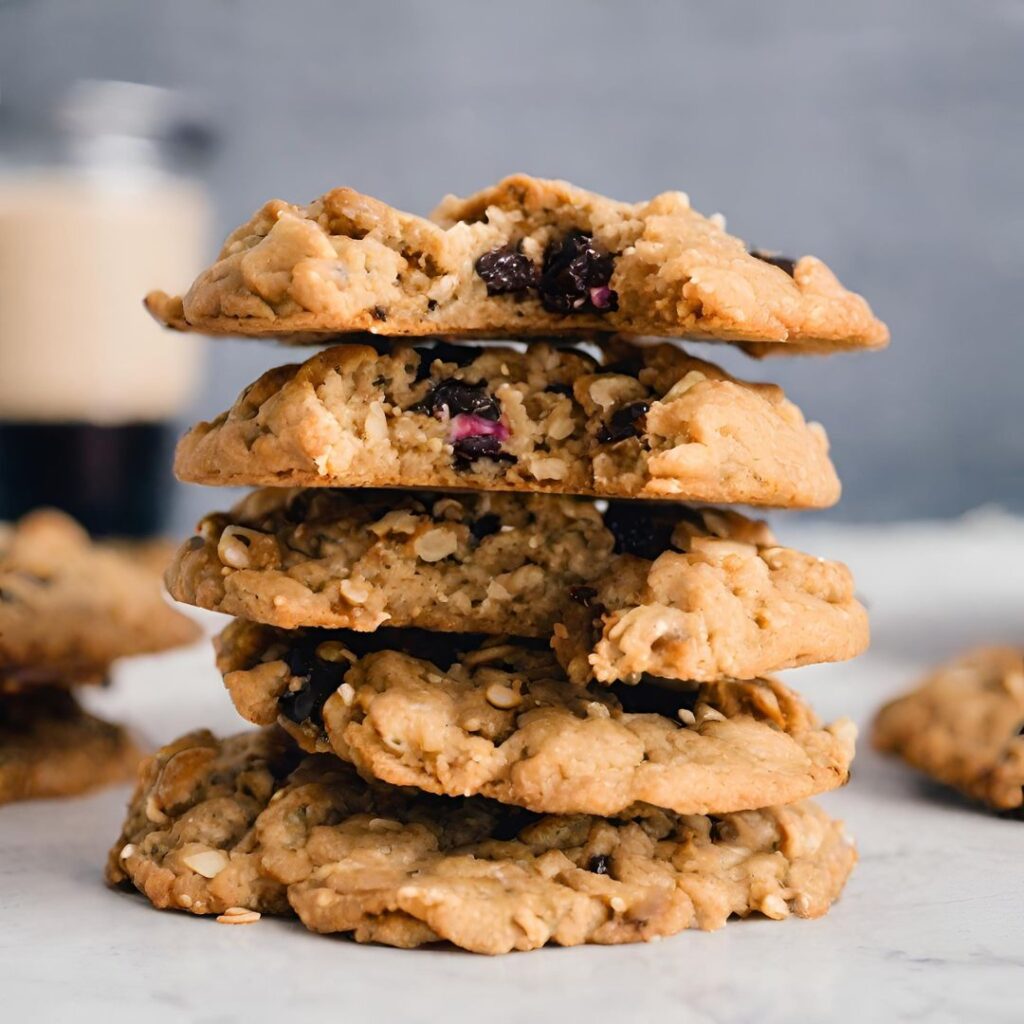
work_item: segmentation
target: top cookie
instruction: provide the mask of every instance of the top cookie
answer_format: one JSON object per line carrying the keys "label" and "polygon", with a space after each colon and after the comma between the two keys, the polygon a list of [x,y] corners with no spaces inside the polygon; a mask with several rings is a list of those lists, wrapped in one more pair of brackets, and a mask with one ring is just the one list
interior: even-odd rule
{"label": "top cookie", "polygon": [[305,207],[273,199],[227,238],[216,262],[199,276],[182,300],[155,291],[146,298],[148,310],[170,327],[213,334],[276,336],[367,332],[390,336],[521,336],[597,332],[789,345],[802,352],[883,347],[889,332],[861,297],[844,289],[824,263],[808,255],[796,260],[754,253],[723,229],[720,217],[707,218],[692,210],[684,192],[667,192],[638,205],[615,201],[561,182],[516,175],[467,198],[446,197],[429,220],[407,214],[349,188],[336,188]]}
{"label": "top cookie", "polygon": [[40,683],[101,682],[115,658],[166,649],[196,639],[199,628],[164,602],[156,573],[103,544],[93,542],[71,518],[54,510],[42,510],[24,517],[18,524],[0,529],[0,691]]}

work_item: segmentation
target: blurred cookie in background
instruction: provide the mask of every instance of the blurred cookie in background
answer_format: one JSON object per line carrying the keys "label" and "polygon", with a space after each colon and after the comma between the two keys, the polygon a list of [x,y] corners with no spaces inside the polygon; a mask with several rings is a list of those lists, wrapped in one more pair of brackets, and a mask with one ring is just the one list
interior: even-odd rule
{"label": "blurred cookie in background", "polygon": [[164,601],[155,563],[163,558],[147,546],[140,560],[132,557],[126,548],[94,542],[76,522],[62,512],[46,509],[35,511],[14,524],[0,527],[0,690],[10,691],[38,684],[66,685],[104,681],[112,662],[120,657],[157,652],[191,642],[199,636],[199,627]]}
{"label": "blurred cookie in background", "polygon": [[902,757],[908,764],[994,809],[1019,812],[1024,804],[1024,649],[1004,647],[979,648],[935,670],[915,690],[886,704],[876,716],[872,738],[876,749]]}

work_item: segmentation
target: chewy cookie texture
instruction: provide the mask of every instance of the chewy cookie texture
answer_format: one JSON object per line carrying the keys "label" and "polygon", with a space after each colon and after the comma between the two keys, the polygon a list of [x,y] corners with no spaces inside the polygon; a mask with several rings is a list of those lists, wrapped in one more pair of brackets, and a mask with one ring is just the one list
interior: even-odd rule
{"label": "chewy cookie texture", "polygon": [[160,651],[195,640],[199,630],[190,620],[168,606],[161,596],[158,575],[150,566],[134,564],[123,548],[92,541],[83,529],[69,517],[52,509],[31,513],[14,525],[0,525],[0,691],[20,689],[38,684],[55,685],[102,681],[116,658]]}
{"label": "chewy cookie texture", "polygon": [[308,752],[333,752],[369,778],[449,796],[482,795],[538,812],[622,815],[641,802],[687,814],[744,810],[806,798],[846,782],[856,731],[847,719],[825,728],[794,694],[776,681],[722,682],[675,688],[655,680],[613,690],[579,688],[566,681],[550,651],[505,640],[382,631],[372,635],[320,630],[287,631],[236,620],[217,638],[218,664],[239,714],[258,725],[281,724]]}
{"label": "chewy cookie texture", "polygon": [[876,749],[899,756],[916,768],[996,810],[1019,811],[1024,803],[1024,650],[1016,648],[982,648],[936,670],[913,691],[887,704],[877,715],[872,738]]}
{"label": "chewy cookie texture", "polygon": [[840,489],[822,427],[808,422],[777,386],[743,382],[673,346],[612,346],[601,364],[584,350],[534,342],[524,350],[447,344],[414,347],[399,345],[384,353],[363,344],[333,347],[300,364],[272,369],[244,391],[232,408],[211,422],[198,424],[180,441],[174,467],[180,479],[194,483],[230,485],[451,488],[552,493],[793,507],[826,507],[838,500]]}
{"label": "chewy cookie texture", "polygon": [[283,627],[315,626],[373,630],[384,624],[439,630],[552,638],[574,682],[634,680],[644,673],[685,680],[713,681],[725,677],[746,678],[800,664],[845,659],[867,646],[867,621],[846,566],[779,546],[767,526],[728,511],[613,502],[602,512],[590,502],[567,498],[505,494],[402,494],[391,491],[290,490],[275,488],[253,492],[230,513],[208,516],[169,567],[166,584],[174,597],[202,607]]}
{"label": "chewy cookie texture", "polygon": [[349,934],[358,941],[410,947],[444,940],[474,952],[494,954],[543,946],[645,941],[691,928],[718,929],[730,916],[815,917],[825,913],[839,893],[856,858],[839,825],[810,803],[710,817],[643,808],[627,820],[582,815],[538,815],[480,798],[450,799],[364,781],[334,756],[305,756],[280,732],[267,729],[219,741],[205,731],[184,736],[145,762],[121,837],[110,852],[106,876],[111,884],[140,890],[157,908],[221,915],[230,909],[296,916],[313,932]]}
{"label": "chewy cookie texture", "polygon": [[349,188],[337,188],[305,207],[272,200],[228,237],[215,264],[203,272],[181,300],[156,291],[146,299],[151,312],[170,326],[212,333],[304,337],[366,331],[383,335],[509,337],[593,331],[759,343],[805,351],[880,347],[888,341],[888,332],[861,297],[846,290],[824,264],[811,256],[793,260],[753,252],[723,229],[721,218],[705,218],[692,209],[684,193],[669,191],[645,203],[621,203],[567,184],[518,175],[464,199],[448,196],[428,220],[407,214]]}
{"label": "chewy cookie texture", "polygon": [[0,804],[21,800],[72,796],[109,785],[130,780],[142,755],[125,730],[86,713],[67,689],[36,686],[26,692],[14,694],[0,692]]}

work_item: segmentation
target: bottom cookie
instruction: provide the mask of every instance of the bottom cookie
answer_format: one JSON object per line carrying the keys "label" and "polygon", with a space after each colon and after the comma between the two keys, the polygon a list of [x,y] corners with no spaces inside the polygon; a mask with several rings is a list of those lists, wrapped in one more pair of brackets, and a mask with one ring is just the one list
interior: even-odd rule
{"label": "bottom cookie", "polygon": [[68,691],[59,688],[39,687],[22,693],[0,694],[0,804],[21,800],[70,796],[131,779],[142,755],[124,729],[88,714]]}
{"label": "bottom cookie", "polygon": [[331,755],[305,755],[276,727],[219,740],[205,730],[189,734],[147,759],[121,837],[109,855],[107,881],[141,890],[156,907],[249,920],[242,910],[295,915],[313,932],[349,934],[358,941],[409,947],[444,941],[475,952],[493,954],[542,946],[647,941],[691,928],[718,929],[730,916],[817,917],[836,900],[857,857],[841,826],[810,802],[719,816],[682,816],[649,808],[630,819],[534,814],[478,797],[448,798],[362,781],[352,768]]}
{"label": "bottom cookie", "polygon": [[885,705],[876,716],[873,734],[874,747],[884,752],[897,754],[914,767],[998,810],[1019,810],[1024,802],[1024,650],[1013,648],[982,648],[934,671],[916,690]]}

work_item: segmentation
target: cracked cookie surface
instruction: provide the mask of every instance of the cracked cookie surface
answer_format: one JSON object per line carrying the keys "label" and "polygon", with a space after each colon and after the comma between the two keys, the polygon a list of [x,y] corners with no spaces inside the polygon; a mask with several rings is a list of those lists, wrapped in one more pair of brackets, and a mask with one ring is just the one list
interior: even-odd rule
{"label": "cracked cookie surface", "polygon": [[558,182],[517,175],[467,198],[447,197],[429,220],[402,212],[348,188],[336,188],[305,207],[272,200],[228,237],[215,264],[201,273],[182,300],[157,291],[146,298],[148,308],[160,320],[181,330],[261,336],[324,335],[363,331],[384,335],[526,336],[590,330],[769,344],[774,348],[814,351],[880,347],[889,334],[862,297],[845,290],[825,264],[809,255],[796,261],[753,253],[723,229],[721,219],[700,216],[681,192],[666,192],[645,203],[623,203]]}
{"label": "cracked cookie surface", "polygon": [[662,507],[623,502],[611,504],[604,519],[616,537],[618,554],[607,571],[574,592],[564,620],[555,626],[552,643],[572,681],[630,682],[645,674],[675,679],[710,681],[726,677],[747,679],[786,668],[855,657],[867,648],[869,637],[868,613],[856,599],[853,578],[846,565],[780,546],[767,525],[726,510],[696,509],[683,516]]}
{"label": "cracked cookie surface", "polygon": [[409,947],[443,941],[486,955],[545,946],[647,941],[691,928],[716,929],[730,917],[761,913],[772,918],[821,916],[838,897],[857,856],[840,825],[809,802],[714,817],[646,810],[631,820],[610,820],[587,815],[539,816],[480,798],[457,799],[427,796],[362,780],[333,756],[301,756],[276,730],[267,730],[218,740],[206,731],[189,734],[157,753],[144,767],[123,830],[108,859],[108,882],[142,891],[156,907],[211,915],[236,907],[277,914],[293,912],[314,932],[349,934],[358,941]]}
{"label": "cracked cookie surface", "polygon": [[841,487],[828,455],[828,439],[819,424],[809,423],[776,385],[745,383],[673,346],[612,345],[602,366],[581,350],[534,343],[521,352],[513,348],[442,344],[413,348],[402,345],[385,354],[365,345],[338,345],[301,363],[272,369],[243,391],[230,410],[191,429],[179,443],[174,467],[179,478],[194,484],[234,485],[436,488],[536,492],[794,507],[826,507],[837,502]]}
{"label": "cracked cookie surface", "polygon": [[135,564],[123,549],[93,541],[70,517],[51,509],[30,513],[16,524],[0,526],[0,690],[22,688],[31,685],[102,681],[115,658],[160,651],[197,639],[199,628],[163,600],[157,575],[148,564]]}
{"label": "cracked cookie surface", "polygon": [[0,804],[22,800],[72,796],[131,779],[142,754],[123,727],[108,723],[86,712],[65,689],[38,686],[22,693],[0,693]]}
{"label": "cracked cookie surface", "polygon": [[1024,651],[1018,648],[981,648],[935,670],[917,689],[886,704],[876,715],[872,739],[877,749],[900,756],[912,766],[998,810],[1018,810],[1024,803]]}
{"label": "cracked cookie surface", "polygon": [[510,642],[416,635],[409,642],[400,630],[376,636],[367,647],[362,635],[333,631],[284,631],[236,620],[217,638],[218,664],[239,714],[258,725],[281,724],[310,752],[333,752],[376,780],[450,796],[481,795],[539,812],[620,815],[642,803],[686,813],[723,813],[791,802],[843,785],[854,753],[855,727],[846,719],[825,728],[795,694],[776,681],[722,682],[677,689],[649,682],[629,688],[585,690],[566,681],[550,651]]}

